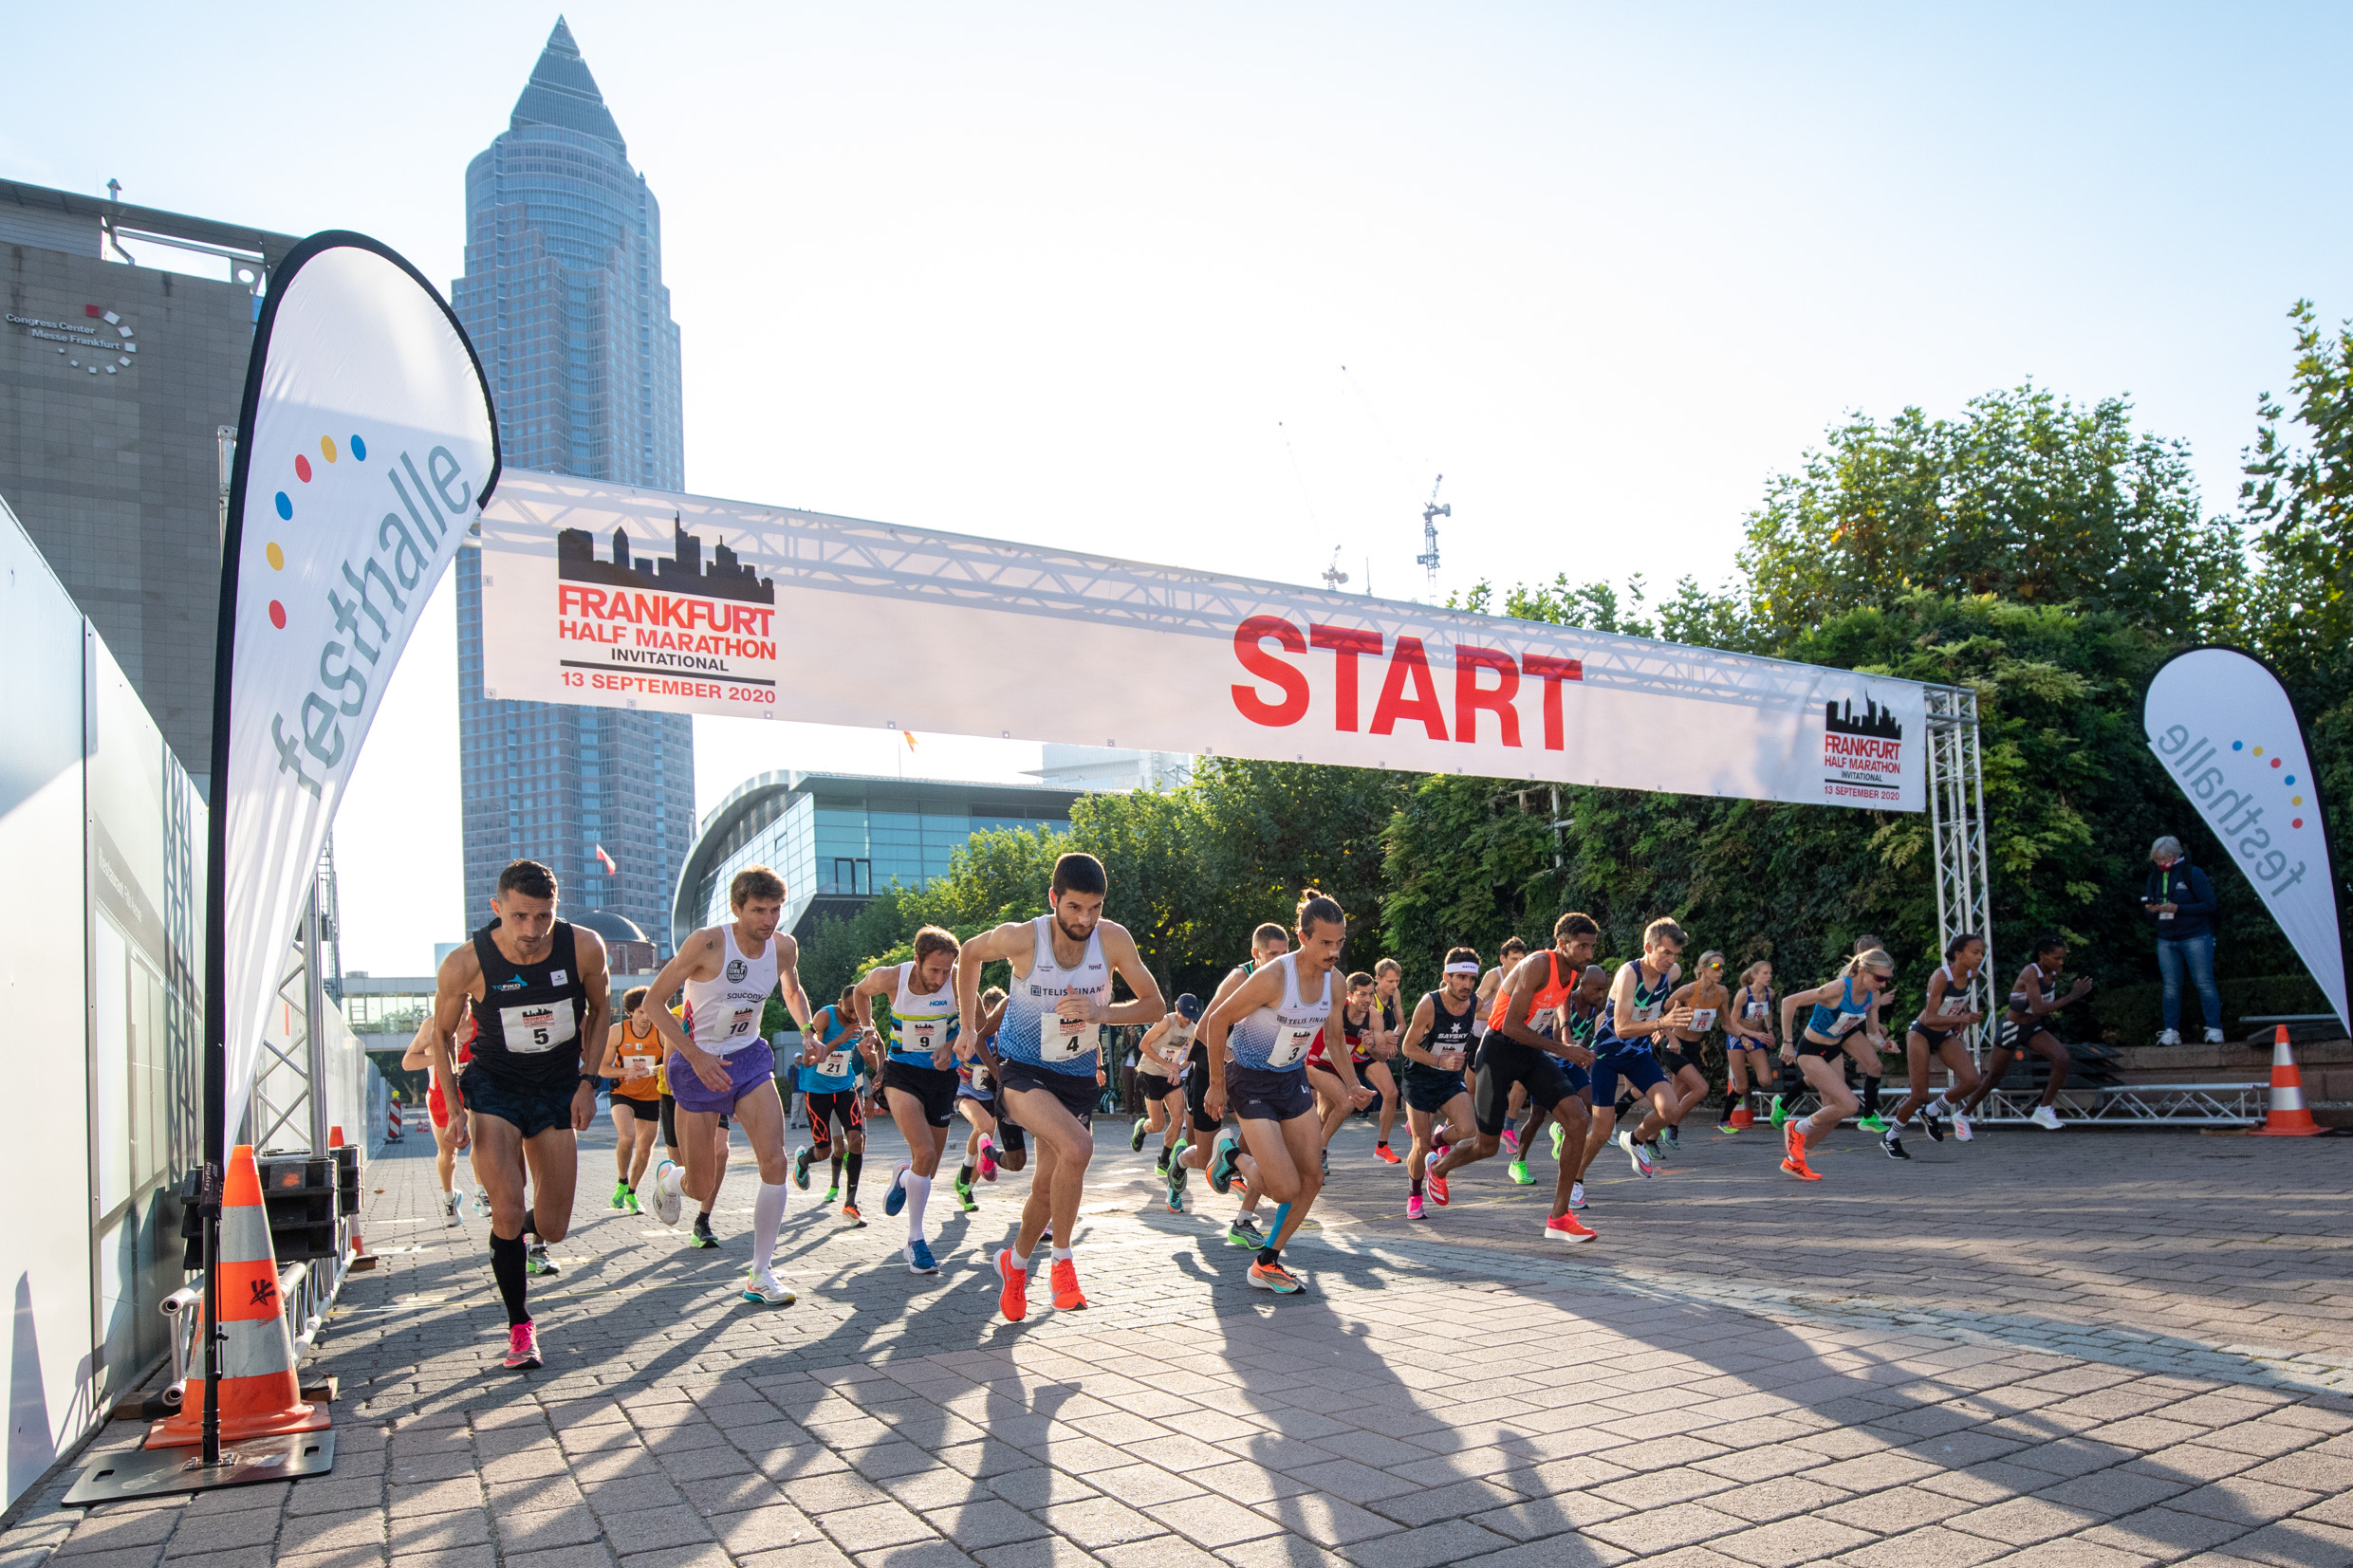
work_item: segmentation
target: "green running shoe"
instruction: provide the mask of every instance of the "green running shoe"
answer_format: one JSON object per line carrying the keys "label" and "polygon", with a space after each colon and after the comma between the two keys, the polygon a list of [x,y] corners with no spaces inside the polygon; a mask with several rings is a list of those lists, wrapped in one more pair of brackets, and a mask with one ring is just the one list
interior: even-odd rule
{"label": "green running shoe", "polygon": [[1535,1178],[1525,1160],[1515,1159],[1509,1164],[1508,1171],[1512,1180],[1522,1186],[1534,1185]]}
{"label": "green running shoe", "polygon": [[551,1276],[559,1273],[558,1267],[548,1256],[545,1244],[540,1244],[528,1248],[526,1260],[526,1271],[528,1276]]}
{"label": "green running shoe", "polygon": [[836,1202],[839,1196],[840,1190],[837,1184],[828,1188],[824,1201],[826,1206],[831,1206]]}
{"label": "green running shoe", "polygon": [[971,1184],[959,1176],[954,1183],[954,1190],[964,1212],[975,1211],[979,1206],[973,1196]]}
{"label": "green running shoe", "polygon": [[1772,1099],[1770,1113],[1770,1123],[1776,1129],[1782,1128],[1786,1122],[1788,1114],[1784,1098],[1776,1094]]}
{"label": "green running shoe", "polygon": [[1136,1118],[1131,1131],[1130,1147],[1132,1152],[1140,1152],[1149,1129],[1149,1117]]}
{"label": "green running shoe", "polygon": [[1860,1118],[1856,1124],[1858,1129],[1868,1133],[1882,1134],[1886,1131],[1887,1123],[1881,1116],[1875,1114]]}
{"label": "green running shoe", "polygon": [[629,1212],[634,1215],[642,1213],[639,1198],[635,1190],[631,1188],[627,1194],[627,1208]]}
{"label": "green running shoe", "polygon": [[1251,1218],[1247,1215],[1236,1216],[1226,1234],[1226,1239],[1229,1245],[1253,1251],[1261,1249],[1265,1244],[1264,1238]]}
{"label": "green running shoe", "polygon": [[1559,1122],[1550,1123],[1550,1134],[1554,1157],[1556,1162],[1562,1157],[1565,1140],[1565,1130]]}
{"label": "green running shoe", "polygon": [[624,1212],[628,1211],[629,1190],[626,1181],[621,1181],[617,1184],[608,1206],[610,1209]]}

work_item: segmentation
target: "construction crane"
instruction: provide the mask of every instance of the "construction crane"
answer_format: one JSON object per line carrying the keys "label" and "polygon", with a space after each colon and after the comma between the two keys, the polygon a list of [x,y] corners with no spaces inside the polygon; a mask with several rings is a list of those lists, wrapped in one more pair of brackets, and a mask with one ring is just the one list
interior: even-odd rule
{"label": "construction crane", "polygon": [[1430,581],[1435,581],[1439,568],[1436,518],[1451,517],[1451,504],[1440,504],[1436,498],[1443,482],[1443,473],[1436,476],[1431,498],[1422,508],[1425,552],[1417,558],[1417,563],[1424,567]]}

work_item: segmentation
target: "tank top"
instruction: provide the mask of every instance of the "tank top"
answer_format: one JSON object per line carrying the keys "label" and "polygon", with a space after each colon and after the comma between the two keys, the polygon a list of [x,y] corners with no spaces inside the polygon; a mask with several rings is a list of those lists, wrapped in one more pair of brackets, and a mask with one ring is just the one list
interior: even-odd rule
{"label": "tank top", "polygon": [[1333,970],[1325,969],[1321,994],[1314,1003],[1301,999],[1296,954],[1287,954],[1268,967],[1280,968],[1283,976],[1281,1000],[1274,1005],[1261,1007],[1237,1022],[1228,1037],[1229,1053],[1237,1066],[1261,1071],[1303,1071],[1308,1051],[1333,1009]]}
{"label": "tank top", "polygon": [[1941,973],[1945,980],[1946,987],[1937,1015],[1930,1017],[1924,1003],[1918,1022],[1931,1028],[1941,1026],[1943,1021],[1969,1010],[1969,999],[1964,983],[1955,976],[1948,963],[1932,971],[1930,982],[1932,986],[1936,975]]}
{"label": "tank top", "polygon": [[1075,1076],[1096,1074],[1101,1042],[1099,1025],[1060,1017],[1057,1008],[1064,997],[1076,996],[1103,1006],[1109,1003],[1112,976],[1102,954],[1099,931],[1091,932],[1077,965],[1066,969],[1058,965],[1052,950],[1050,914],[1033,920],[1033,957],[1028,975],[1015,978],[995,1050],[1000,1058]]}
{"label": "tank top", "polygon": [[[1476,1035],[1473,1026],[1479,1015],[1475,993],[1459,1012],[1449,1011],[1442,992],[1434,991],[1426,994],[1433,1009],[1433,1024],[1422,1043],[1424,1049],[1434,1055],[1469,1052]],[[1456,1079],[1456,1075],[1409,1058],[1405,1064],[1408,1078],[1417,1076],[1425,1080],[1444,1080]]]}
{"label": "tank top", "polygon": [[[1565,983],[1561,976],[1561,963],[1558,949],[1548,950],[1546,955],[1550,962],[1547,980],[1530,1003],[1529,1016],[1531,1024],[1538,1014],[1560,1005],[1572,991],[1576,983],[1574,977]],[[1487,1024],[1490,1031],[1503,1028],[1510,1004],[1511,976],[1508,973],[1500,984]]]}
{"label": "tank top", "polygon": [[2042,987],[2047,992],[2049,977],[2041,970],[2038,963],[2031,963],[2023,970],[2008,999],[2009,1010],[2022,1018],[2030,1017],[2030,999],[2025,987],[2025,973],[2031,971]]}
{"label": "tank top", "polygon": [[732,926],[718,928],[722,954],[720,973],[707,982],[689,978],[683,986],[685,1033],[698,1050],[722,1059],[761,1041],[759,1027],[768,996],[778,987],[778,967],[773,934],[757,956],[742,956]]}
{"label": "tank top", "polygon": [[579,975],[574,927],[562,920],[553,923],[549,956],[535,965],[517,965],[499,952],[491,934],[501,923],[495,919],[473,934],[472,944],[481,967],[485,994],[472,1005],[476,1027],[472,1047],[472,1060],[499,1081],[549,1087],[578,1080],[583,1067],[579,1025],[586,1011],[586,988]]}
{"label": "tank top", "polygon": [[[1674,968],[1646,985],[1640,961],[1629,961],[1619,970],[1620,975],[1633,974],[1634,1020],[1639,1023],[1656,1022],[1662,1016],[1667,997],[1671,994],[1677,975]],[[1652,1047],[1652,1036],[1630,1040],[1620,1037],[1616,1031],[1615,984],[1613,980],[1613,995],[1603,1003],[1595,1027],[1595,1049],[1600,1050],[1615,1045],[1618,1049],[1647,1050]]]}
{"label": "tank top", "polygon": [[815,1063],[802,1065],[799,1084],[804,1093],[840,1093],[854,1087],[862,1061],[855,1049],[860,1030],[840,1016],[838,1006],[828,1005],[812,1017],[810,1028],[820,1043],[827,1048],[827,1055]]}
{"label": "tank top", "polygon": [[[662,1092],[659,1070],[666,1051],[658,1032],[650,1028],[640,1035],[631,1020],[624,1018],[621,1023],[622,1033],[619,1056],[624,1074],[617,1082],[614,1093],[625,1098],[639,1100],[657,1100]],[[629,1069],[640,1069],[644,1076],[634,1077],[624,1076]]]}
{"label": "tank top", "polygon": [[1828,1040],[1841,1040],[1862,1024],[1879,1004],[1878,995],[1857,998],[1852,975],[1842,980],[1842,995],[1836,1006],[1817,1002],[1807,1021],[1805,1030]]}
{"label": "tank top", "polygon": [[1775,996],[1769,987],[1761,995],[1745,984],[1737,994],[1736,1002],[1743,1021],[1752,1025],[1769,1026]]}
{"label": "tank top", "polygon": [[949,1041],[948,1025],[957,1018],[958,1004],[953,976],[935,992],[924,996],[909,989],[916,964],[909,962],[900,964],[892,1003],[896,1029],[888,1060],[900,1064],[933,1071],[935,1051]]}

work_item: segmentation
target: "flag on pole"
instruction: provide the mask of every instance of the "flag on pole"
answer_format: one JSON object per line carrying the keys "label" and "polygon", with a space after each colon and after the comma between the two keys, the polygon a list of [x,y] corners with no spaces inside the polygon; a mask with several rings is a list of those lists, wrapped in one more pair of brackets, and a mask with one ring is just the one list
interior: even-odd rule
{"label": "flag on pole", "polygon": [[602,865],[608,876],[617,876],[618,870],[616,863],[600,842],[595,847],[596,858]]}
{"label": "flag on pole", "polygon": [[910,731],[901,730],[901,732],[911,753],[917,749],[917,743],[914,734]]}

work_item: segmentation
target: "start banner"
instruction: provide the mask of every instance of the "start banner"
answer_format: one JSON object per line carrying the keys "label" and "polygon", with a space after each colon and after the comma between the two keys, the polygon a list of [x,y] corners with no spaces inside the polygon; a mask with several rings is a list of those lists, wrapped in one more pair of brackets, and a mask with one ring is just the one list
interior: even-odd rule
{"label": "start banner", "polygon": [[899,526],[508,470],[481,518],[485,696],[1579,784],[1903,811],[1925,807],[1925,689],[1918,683],[1586,631]]}

